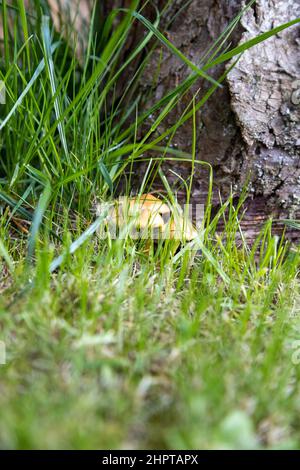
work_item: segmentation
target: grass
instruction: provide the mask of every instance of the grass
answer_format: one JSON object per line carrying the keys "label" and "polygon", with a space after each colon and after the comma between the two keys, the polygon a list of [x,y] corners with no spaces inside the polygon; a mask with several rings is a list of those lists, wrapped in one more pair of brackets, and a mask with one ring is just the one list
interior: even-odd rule
{"label": "grass", "polygon": [[[208,258],[201,256],[174,263],[172,257],[146,257],[138,253],[133,245],[115,242],[109,251],[105,242],[86,244],[64,262],[63,269],[52,275],[48,274],[54,248],[45,245],[38,250],[36,266],[28,268],[15,252],[18,262],[11,280],[1,299],[1,335],[5,340],[8,354],[6,366],[1,366],[1,388],[0,405],[1,422],[0,441],[3,448],[117,448],[121,447],[160,448],[221,448],[299,447],[299,367],[293,358],[293,342],[299,338],[299,319],[290,317],[300,298],[299,284],[296,279],[300,256],[300,252],[280,253],[279,240],[267,236],[266,248],[256,261],[246,248],[238,249],[231,245],[232,253],[211,242],[207,248],[230,279],[229,284],[223,281]],[[13,298],[25,285],[26,291],[21,298]],[[30,290],[27,285],[28,278],[35,282]]]}
{"label": "grass", "polygon": [[[97,30],[97,21],[92,21],[87,50],[78,58],[70,47],[72,28],[63,37],[53,31],[48,19],[46,1],[35,0],[35,10],[27,12],[21,0],[12,7],[6,0],[1,2],[4,35],[0,77],[6,83],[7,103],[0,106],[0,267],[0,339],[6,343],[7,365],[0,365],[0,448],[300,448],[299,412],[299,278],[300,250],[272,234],[272,220],[264,226],[255,244],[249,247],[240,228],[244,195],[237,204],[233,194],[214,216],[211,212],[212,170],[204,219],[194,246],[182,245],[176,255],[170,241],[145,253],[143,246],[127,237],[121,240],[101,240],[95,232],[102,219],[95,219],[92,209],[94,199],[106,201],[114,197],[125,174],[140,162],[149,162],[140,192],[149,191],[154,177],[160,178],[164,192],[170,200],[175,197],[161,166],[161,162],[183,160],[191,164],[191,178],[184,183],[189,201],[194,167],[207,164],[199,160],[196,151],[196,113],[223,82],[227,72],[216,80],[209,75],[213,66],[235,57],[281,30],[277,29],[232,50],[227,47],[230,35],[242,15],[237,16],[204,56],[201,64],[191,64],[159,30],[160,19],[167,11],[158,12],[152,24],[143,15],[143,4],[135,0],[128,11],[114,12]],[[157,41],[171,50],[192,71],[187,78],[149,110],[138,91],[138,84],[149,57]],[[161,136],[156,132],[159,125],[200,76],[211,82],[207,94],[194,96],[180,119]],[[194,137],[190,155],[172,147],[172,137],[186,120],[191,121]],[[121,55],[134,21],[140,21],[146,32],[139,45],[123,60]],[[139,64],[121,95],[118,86],[127,68],[139,56]],[[149,121],[150,114],[155,118],[140,140],[138,130]],[[112,29],[114,15],[121,17],[120,25]],[[224,221],[224,232],[217,232],[217,221]],[[125,187],[131,192],[130,176]]]}

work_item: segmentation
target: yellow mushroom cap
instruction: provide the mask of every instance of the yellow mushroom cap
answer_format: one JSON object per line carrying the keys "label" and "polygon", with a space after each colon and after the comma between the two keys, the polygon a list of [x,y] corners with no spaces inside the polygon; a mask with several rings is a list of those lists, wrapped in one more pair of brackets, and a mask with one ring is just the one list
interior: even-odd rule
{"label": "yellow mushroom cap", "polygon": [[156,212],[161,214],[165,214],[170,213],[170,209],[168,205],[161,200],[149,193],[148,194],[144,194],[142,195],[138,198],[134,198],[134,200],[138,200],[140,205],[144,208],[146,208],[152,212]]}

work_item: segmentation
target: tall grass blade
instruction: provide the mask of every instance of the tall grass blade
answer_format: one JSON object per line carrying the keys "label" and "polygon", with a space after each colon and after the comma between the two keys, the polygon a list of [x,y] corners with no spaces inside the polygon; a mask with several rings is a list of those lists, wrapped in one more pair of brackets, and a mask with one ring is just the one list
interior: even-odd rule
{"label": "tall grass blade", "polygon": [[61,110],[61,102],[59,96],[57,95],[57,91],[55,74],[55,70],[52,56],[51,47],[51,38],[49,26],[49,16],[42,16],[42,35],[45,53],[45,56],[52,94],[54,98],[54,106],[57,122],[58,120],[58,130],[63,147],[65,155],[67,160],[69,160],[69,154],[65,132],[63,122],[61,118],[62,111]]}
{"label": "tall grass blade", "polygon": [[24,37],[24,41],[26,45],[26,47],[27,63],[29,72],[30,72],[31,66],[30,50],[29,45],[29,37],[27,20],[25,7],[24,0],[18,0],[18,4],[20,17],[21,20],[22,30]]}
{"label": "tall grass blade", "polygon": [[11,273],[12,272],[14,271],[14,266],[13,261],[8,251],[3,243],[1,239],[0,240],[0,257],[2,257],[5,261]]}
{"label": "tall grass blade", "polygon": [[51,187],[49,182],[44,189],[41,195],[36,209],[34,214],[29,236],[28,245],[28,249],[27,260],[32,260],[34,254],[36,242],[42,220],[48,205],[49,200],[51,195]]}
{"label": "tall grass blade", "polygon": [[156,36],[158,40],[162,43],[183,62],[192,70],[199,76],[205,79],[219,87],[221,85],[214,79],[208,75],[202,70],[193,63],[168,40],[153,24],[140,14],[136,12],[132,12],[132,16],[139,20],[146,27]]}
{"label": "tall grass blade", "polygon": [[287,23],[281,25],[275,28],[270,31],[257,36],[236,47],[221,55],[216,59],[210,62],[203,67],[204,70],[207,70],[226,61],[227,61],[234,57],[239,55],[258,44],[274,36],[280,32],[288,28],[300,23],[300,17]]}
{"label": "tall grass blade", "polygon": [[68,254],[72,254],[84,243],[97,231],[104,220],[108,214],[108,210],[106,210],[89,226],[87,230],[85,230],[79,238],[72,243],[67,251],[58,257],[54,259],[50,265],[50,273],[54,272],[64,261]]}
{"label": "tall grass blade", "polygon": [[[42,60],[37,67],[32,77],[19,97],[15,103],[10,111],[5,118],[0,124],[0,131],[4,128],[22,102],[43,70],[44,70],[45,65],[45,61],[43,58]],[[58,42],[57,42],[52,45],[51,49],[52,53],[56,50],[60,43]]]}

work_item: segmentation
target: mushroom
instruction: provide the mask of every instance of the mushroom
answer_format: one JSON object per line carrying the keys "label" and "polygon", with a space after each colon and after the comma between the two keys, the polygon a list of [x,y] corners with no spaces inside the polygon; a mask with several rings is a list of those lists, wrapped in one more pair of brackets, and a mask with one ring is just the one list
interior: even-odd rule
{"label": "mushroom", "polygon": [[132,237],[132,228],[135,233],[133,238],[151,239],[150,238],[166,240],[171,239],[181,242],[186,241],[191,241],[196,238],[198,234],[191,221],[183,215],[181,209],[163,201],[150,193],[134,197],[121,197],[115,201],[108,214],[107,219],[108,224],[119,230],[126,230],[127,227]]}

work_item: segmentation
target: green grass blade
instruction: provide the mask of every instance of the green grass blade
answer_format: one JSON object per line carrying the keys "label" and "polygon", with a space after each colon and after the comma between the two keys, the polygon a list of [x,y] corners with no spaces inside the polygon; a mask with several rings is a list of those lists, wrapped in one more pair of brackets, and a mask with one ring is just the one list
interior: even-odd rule
{"label": "green grass blade", "polygon": [[[222,48],[240,21],[242,17],[251,7],[257,0],[251,0],[233,19],[208,50],[201,59],[200,63],[204,64],[207,62],[211,62],[218,53]],[[209,57],[209,60],[206,59]]]}
{"label": "green grass blade", "polygon": [[0,190],[0,199],[11,207],[13,208],[14,212],[18,212],[19,213],[27,220],[32,220],[32,215],[30,212],[19,205],[19,202],[16,201],[4,191],[2,190]]}
{"label": "green grass blade", "polygon": [[229,60],[234,57],[239,55],[251,48],[264,41],[274,36],[280,32],[288,28],[300,23],[300,17],[287,23],[281,25],[267,32],[257,36],[231,50],[223,54],[216,59],[210,62],[203,67],[204,70],[207,70],[213,67]]}
{"label": "green grass blade", "polygon": [[48,205],[49,200],[51,195],[51,187],[49,182],[44,189],[41,195],[36,209],[34,213],[28,243],[28,249],[27,260],[31,260],[34,254],[35,249],[36,241],[43,218]]}
{"label": "green grass blade", "polygon": [[109,189],[111,194],[113,194],[113,183],[110,175],[108,171],[106,166],[103,161],[100,161],[99,163],[99,167],[102,175]]}
{"label": "green grass blade", "polygon": [[6,69],[8,69],[9,68],[10,60],[9,35],[8,30],[8,13],[7,9],[8,9],[7,1],[3,0],[2,3],[2,10],[3,26],[4,46],[4,52]]}
{"label": "green grass blade", "polygon": [[221,85],[214,79],[208,75],[202,70],[198,67],[192,62],[172,44],[153,24],[140,14],[136,12],[132,12],[132,16],[139,20],[140,22],[156,36],[158,40],[162,43],[174,54],[194,72],[199,76],[205,79],[219,87]]}
{"label": "green grass blade", "polygon": [[2,257],[5,261],[11,273],[12,272],[14,271],[14,266],[13,261],[8,251],[3,243],[1,239],[0,240],[0,257]]}
{"label": "green grass blade", "polygon": [[45,59],[47,66],[48,75],[49,77],[52,94],[54,98],[54,106],[57,122],[58,120],[58,130],[61,140],[66,158],[69,161],[69,154],[65,131],[63,123],[63,119],[61,119],[62,111],[61,101],[57,93],[54,62],[53,61],[51,49],[51,38],[49,26],[49,16],[42,16],[42,35],[45,53]]}
{"label": "green grass blade", "polygon": [[[0,131],[3,129],[14,114],[17,109],[22,103],[24,99],[44,69],[45,65],[45,61],[43,58],[42,60],[37,67],[32,77],[20,95],[10,111],[5,118],[0,124]],[[51,46],[52,53],[56,50],[60,43],[56,42]]]}
{"label": "green grass blade", "polygon": [[108,211],[103,211],[105,212],[94,221],[82,234],[77,240],[72,243],[67,251],[58,257],[53,260],[50,266],[50,273],[54,272],[57,268],[61,266],[65,259],[68,254],[72,254],[84,243],[97,231],[107,215]]}
{"label": "green grass blade", "polygon": [[24,41],[26,45],[26,49],[27,61],[29,73],[30,73],[31,65],[31,61],[29,43],[29,37],[27,19],[25,6],[24,4],[24,0],[18,0],[18,4],[20,17],[21,20],[22,30],[24,37]]}

